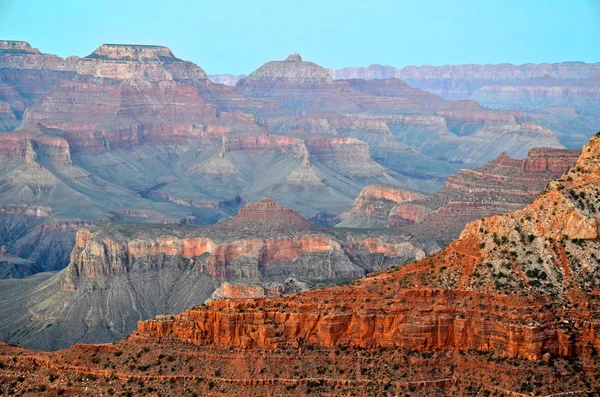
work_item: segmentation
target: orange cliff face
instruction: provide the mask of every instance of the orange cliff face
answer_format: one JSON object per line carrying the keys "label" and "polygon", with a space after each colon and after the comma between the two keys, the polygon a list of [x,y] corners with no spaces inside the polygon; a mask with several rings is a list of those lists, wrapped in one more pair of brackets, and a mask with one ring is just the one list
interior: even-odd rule
{"label": "orange cliff face", "polygon": [[30,165],[35,162],[43,160],[50,163],[55,166],[63,167],[72,165],[70,148],[66,140],[56,137],[45,136],[37,134],[5,133],[2,137],[0,144],[0,165],[25,161],[25,163]]}
{"label": "orange cliff face", "polygon": [[370,276],[350,286],[336,287],[289,296],[212,302],[171,318],[163,317],[140,323],[131,340],[169,340],[206,346],[277,349],[302,346],[382,348],[399,347],[423,351],[440,349],[488,351],[496,356],[538,361],[545,356],[594,358],[600,345],[600,313],[595,309],[600,290],[595,273],[600,270],[598,234],[600,207],[600,139],[594,139],[583,150],[576,164],[537,199],[522,210],[469,223],[456,241],[434,256],[398,269]]}
{"label": "orange cliff face", "polygon": [[353,207],[349,214],[336,226],[341,227],[356,227],[360,228],[377,227],[385,227],[388,222],[388,219],[400,204],[406,205],[413,201],[418,201],[426,198],[418,193],[385,185],[367,185],[361,192],[355,200]]}
{"label": "orange cliff face", "polygon": [[[82,229],[77,232],[76,241],[63,285],[64,290],[75,291],[78,283],[136,272],[136,266],[146,262],[156,262],[157,258],[174,257],[179,258],[185,263],[196,264],[197,272],[205,273],[217,280],[245,280],[255,282],[265,276],[264,272],[269,272],[269,267],[297,261],[305,256],[322,254],[339,258],[336,269],[330,269],[329,277],[357,277],[364,271],[352,265],[348,259],[340,261],[339,256],[349,258],[359,254],[382,255],[381,264],[395,258],[420,258],[424,256],[423,250],[410,243],[400,242],[389,242],[384,238],[369,238],[358,236],[349,236],[347,241],[322,233],[305,231],[293,237],[248,237],[229,242],[223,241],[223,237],[195,237],[159,236],[151,238],[111,239],[101,233],[95,233],[89,229]],[[240,260],[252,263],[251,267],[237,265]],[[302,269],[297,269],[294,273],[303,274]]]}
{"label": "orange cliff face", "polygon": [[154,226],[146,231],[116,224],[105,228],[100,227],[79,230],[62,285],[63,290],[73,292],[90,285],[103,284],[104,280],[111,277],[132,277],[140,272],[146,272],[147,263],[157,268],[170,268],[181,271],[189,267],[199,274],[207,275],[217,284],[227,281],[243,284],[265,284],[281,281],[289,277],[303,281],[356,278],[368,272],[423,257],[425,252],[418,246],[396,237],[383,235],[377,238],[349,232],[335,235],[326,229],[313,230],[310,224],[296,212],[266,198],[258,202],[249,204],[234,217],[209,228],[197,228],[183,229],[177,226]]}

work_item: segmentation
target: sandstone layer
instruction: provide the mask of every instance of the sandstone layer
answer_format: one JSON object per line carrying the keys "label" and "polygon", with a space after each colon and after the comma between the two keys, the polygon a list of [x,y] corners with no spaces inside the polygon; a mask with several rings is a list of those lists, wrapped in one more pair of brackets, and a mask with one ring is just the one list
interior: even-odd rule
{"label": "sandstone layer", "polygon": [[[353,209],[337,226],[365,228],[380,227],[397,228],[412,235],[416,240],[440,240],[442,245],[450,242],[455,239],[466,224],[474,220],[523,208],[542,192],[548,183],[561,175],[575,164],[580,153],[576,150],[561,150],[540,148],[531,150],[526,158],[520,160],[512,158],[505,153],[501,154],[497,159],[480,168],[462,170],[449,178],[442,189],[432,196],[425,198],[413,195],[410,200],[396,198],[391,195],[373,194],[382,188],[377,186],[367,186],[355,201]],[[388,186],[385,190],[393,192],[398,190]]]}
{"label": "sandstone layer", "polygon": [[131,332],[139,321],[160,314],[176,313],[212,298],[245,295],[260,296],[285,293],[352,280],[376,270],[400,265],[425,256],[424,250],[392,232],[372,235],[358,231],[314,228],[297,213],[268,199],[250,203],[234,218],[211,227],[127,223],[99,224],[78,230],[68,267],[40,284],[31,283],[28,288],[15,287],[0,292],[0,297],[5,304],[1,312],[5,320],[0,328],[3,340],[32,347],[54,349],[70,346],[76,341],[100,342],[119,339]]}

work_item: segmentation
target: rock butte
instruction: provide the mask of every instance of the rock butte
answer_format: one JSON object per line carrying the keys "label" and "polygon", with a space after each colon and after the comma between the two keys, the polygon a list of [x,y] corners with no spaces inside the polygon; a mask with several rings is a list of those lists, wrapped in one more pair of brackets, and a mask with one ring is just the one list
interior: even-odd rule
{"label": "rock butte", "polygon": [[255,203],[250,203],[244,208],[240,209],[239,213],[234,217],[221,222],[220,226],[228,229],[268,233],[279,232],[295,233],[309,230],[310,224],[298,213],[286,207],[281,206],[269,198],[265,198]]}

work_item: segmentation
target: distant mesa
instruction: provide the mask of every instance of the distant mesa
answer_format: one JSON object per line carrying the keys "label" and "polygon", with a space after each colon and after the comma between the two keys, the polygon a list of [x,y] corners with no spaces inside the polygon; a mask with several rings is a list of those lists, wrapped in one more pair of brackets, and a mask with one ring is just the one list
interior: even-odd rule
{"label": "distant mesa", "polygon": [[32,48],[28,42],[22,41],[0,40],[0,54],[8,53],[13,54],[40,54],[39,50]]}
{"label": "distant mesa", "polygon": [[280,205],[269,198],[264,198],[257,202],[248,203],[246,207],[240,210],[236,216],[219,223],[218,226],[232,230],[259,232],[266,233],[299,232],[308,230],[310,226],[309,222],[302,217],[299,213],[289,208]]}
{"label": "distant mesa", "polygon": [[117,60],[151,61],[163,61],[167,60],[174,61],[178,61],[179,59],[175,57],[168,47],[152,45],[111,44],[103,44],[87,57],[85,58],[97,58]]}

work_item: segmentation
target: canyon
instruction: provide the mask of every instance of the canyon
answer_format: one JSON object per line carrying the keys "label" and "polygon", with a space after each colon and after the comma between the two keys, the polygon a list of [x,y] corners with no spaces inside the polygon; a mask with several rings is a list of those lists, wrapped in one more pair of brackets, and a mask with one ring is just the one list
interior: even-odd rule
{"label": "canyon", "polygon": [[[599,93],[600,71],[600,63],[564,62],[565,63],[512,65],[508,64],[487,65],[408,66],[401,69],[375,64],[368,67],[355,67],[338,70],[327,69],[334,79],[361,79],[365,80],[384,79],[399,79],[413,86],[438,95],[449,100],[474,100],[489,109],[517,109],[539,115],[535,122],[560,132],[559,136],[561,143],[569,148],[580,148],[598,128],[598,109],[596,105]],[[554,122],[558,113],[562,120],[560,125]],[[564,124],[569,124],[572,128],[566,128]]]}
{"label": "canyon", "polygon": [[448,178],[443,188],[433,195],[426,197],[390,186],[366,186],[357,198],[351,211],[340,215],[342,220],[337,227],[366,228],[394,228],[412,236],[417,241],[422,242],[436,240],[442,246],[456,239],[466,224],[474,220],[517,210],[528,204],[542,192],[548,183],[559,177],[576,163],[580,151],[576,150],[535,148],[531,150],[523,160],[513,159],[504,152],[496,159],[480,168],[464,169]]}
{"label": "canyon", "polygon": [[595,357],[597,314],[593,304],[599,287],[593,273],[597,271],[600,168],[600,138],[594,138],[584,148],[575,165],[554,182],[537,198],[523,209],[470,222],[455,241],[433,256],[402,267],[373,274],[348,286],[334,287],[282,297],[211,302],[172,318],[162,318],[140,323],[132,339],[167,337],[199,345],[230,346],[271,349],[312,345],[321,347],[354,346],[369,349],[394,346],[420,350],[456,348],[462,350],[473,349],[492,353],[500,357],[539,360],[546,354],[562,357]]}
{"label": "canyon", "polygon": [[[24,42],[0,41],[0,125],[4,131],[0,145],[0,197],[2,205],[49,208],[51,222],[72,224],[104,221],[213,224],[236,213],[247,202],[269,197],[311,219],[320,213],[346,212],[365,185],[384,184],[425,194],[435,193],[448,177],[464,167],[483,165],[504,151],[521,158],[534,146],[561,147],[556,134],[521,111],[487,110],[472,101],[450,101],[397,80],[334,80],[326,69],[293,53],[284,61],[270,61],[237,82],[235,87],[212,83],[201,67],[176,57],[168,47],[154,46],[103,44],[88,56],[63,58],[43,53]],[[59,254],[40,248],[35,256],[11,240],[6,243],[8,257],[20,262],[17,269],[1,273],[8,277],[21,277],[43,270],[58,270],[67,265],[67,253]],[[55,238],[66,246],[74,242],[74,230]],[[26,260],[38,263],[28,271]],[[46,255],[49,265],[38,266]]]}
{"label": "canyon", "polygon": [[108,342],[122,338],[134,330],[137,322],[161,314],[178,313],[189,307],[201,304],[212,297],[260,296],[287,293],[356,279],[376,270],[404,264],[423,257],[430,251],[412,243],[393,231],[375,234],[316,227],[310,224],[296,212],[267,198],[255,203],[250,203],[235,216],[209,227],[164,224],[100,223],[78,229],[68,267],[52,276],[30,282],[0,284],[1,316],[0,337],[7,342],[46,350],[69,347],[78,342]]}
{"label": "canyon", "polygon": [[[540,195],[522,209],[469,222],[456,240],[434,255],[400,267],[379,271],[347,284],[283,296],[247,297],[214,300],[181,313],[138,322],[136,331],[126,339],[113,344],[76,346],[59,352],[37,352],[0,344],[2,363],[0,374],[10,381],[27,372],[34,375],[16,380],[4,387],[32,393],[42,385],[57,390],[81,391],[92,386],[119,391],[159,391],[166,394],[191,393],[265,394],[279,392],[290,395],[350,393],[372,395],[406,392],[417,395],[490,394],[519,395],[593,394],[598,388],[598,293],[600,200],[600,135],[583,148],[575,164],[548,185]],[[559,157],[555,162],[539,161],[539,152],[520,164],[527,169],[557,169],[565,166]],[[371,195],[401,200],[410,197],[372,188]]]}
{"label": "canyon", "polygon": [[167,46],[104,43],[86,57],[48,55],[21,41],[0,40],[0,318],[0,394],[130,394],[327,395],[508,395],[590,393],[598,389],[598,298],[600,182],[600,137],[589,138],[597,129],[598,64],[476,65],[327,69],[294,53],[283,60],[269,61],[245,76],[209,75],[198,65],[178,58]]}

